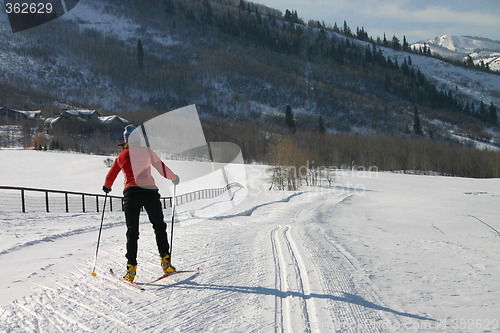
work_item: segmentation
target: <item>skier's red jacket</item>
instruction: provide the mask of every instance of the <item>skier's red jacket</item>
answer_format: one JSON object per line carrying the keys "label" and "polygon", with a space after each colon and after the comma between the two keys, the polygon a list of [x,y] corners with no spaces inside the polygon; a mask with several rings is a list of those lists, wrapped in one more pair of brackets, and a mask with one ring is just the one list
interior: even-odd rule
{"label": "skier's red jacket", "polygon": [[175,180],[177,176],[163,163],[156,153],[147,148],[140,147],[138,148],[126,148],[116,158],[106,176],[104,186],[108,188],[111,188],[119,172],[123,170],[124,176],[124,191],[131,187],[140,187],[152,189],[157,189],[155,182],[151,174],[151,164],[164,177],[171,180]]}

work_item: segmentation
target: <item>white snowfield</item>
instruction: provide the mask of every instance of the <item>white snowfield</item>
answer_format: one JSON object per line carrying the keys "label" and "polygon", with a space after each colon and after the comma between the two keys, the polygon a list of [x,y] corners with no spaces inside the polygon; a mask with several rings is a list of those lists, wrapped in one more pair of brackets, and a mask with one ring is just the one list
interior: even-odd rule
{"label": "white snowfield", "polygon": [[[218,206],[215,201],[196,210],[189,204],[177,206],[179,214],[175,222],[172,263],[180,270],[201,267],[200,274],[179,274],[151,284],[161,273],[153,232],[145,214],[141,218],[137,280],[146,290],[141,291],[110,277],[109,268],[120,274],[124,272],[125,225],[122,212],[106,212],[95,277],[91,276],[101,213],[61,212],[35,212],[1,211],[0,258],[2,266],[0,277],[0,332],[402,332],[494,332],[500,328],[500,236],[476,218],[500,231],[500,179],[483,180],[370,172],[336,171],[335,188],[306,187],[298,192],[269,191],[264,166],[247,166],[248,195],[243,202],[209,219],[202,219],[203,211]],[[107,170],[101,156],[0,149],[0,185],[30,186],[98,193]],[[121,184],[115,183],[112,194],[121,193]],[[170,231],[170,216],[167,208],[165,217]],[[0,199],[7,195],[0,190]]]}

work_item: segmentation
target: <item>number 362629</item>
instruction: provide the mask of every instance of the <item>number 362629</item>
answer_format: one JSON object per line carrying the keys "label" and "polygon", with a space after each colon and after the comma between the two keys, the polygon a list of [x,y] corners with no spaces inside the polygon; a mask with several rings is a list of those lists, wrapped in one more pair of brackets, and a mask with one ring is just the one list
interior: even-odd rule
{"label": "number 362629", "polygon": [[52,3],[14,3],[6,2],[5,5],[6,13],[9,14],[48,14],[52,13],[53,9]]}

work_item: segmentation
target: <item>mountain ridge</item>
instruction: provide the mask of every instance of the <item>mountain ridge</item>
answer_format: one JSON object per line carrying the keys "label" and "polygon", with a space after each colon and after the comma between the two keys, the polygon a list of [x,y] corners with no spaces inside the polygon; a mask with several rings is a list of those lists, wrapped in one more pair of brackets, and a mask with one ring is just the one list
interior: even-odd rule
{"label": "mountain ridge", "polygon": [[496,41],[486,38],[480,37],[449,35],[444,35],[432,39],[412,44],[413,48],[417,49],[426,45],[430,48],[432,54],[437,54],[445,58],[449,58],[459,60],[466,61],[468,56],[470,56],[475,65],[480,65],[482,61],[485,65],[487,64],[491,70],[500,71],[500,41]]}

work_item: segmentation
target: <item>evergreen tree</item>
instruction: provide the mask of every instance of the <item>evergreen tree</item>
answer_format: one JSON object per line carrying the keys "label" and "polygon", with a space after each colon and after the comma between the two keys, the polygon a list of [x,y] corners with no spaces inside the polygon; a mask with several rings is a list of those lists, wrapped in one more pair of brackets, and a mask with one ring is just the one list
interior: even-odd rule
{"label": "evergreen tree", "polygon": [[285,118],[285,122],[288,129],[293,133],[295,133],[296,129],[296,126],[292,110],[290,105],[287,105],[286,107]]}
{"label": "evergreen tree", "polygon": [[339,33],[340,33],[340,29],[338,27],[336,21],[333,28],[333,30],[334,32]]}
{"label": "evergreen tree", "polygon": [[321,135],[324,135],[326,131],[324,124],[324,122],[322,116],[319,116],[319,131]]}
{"label": "evergreen tree", "polygon": [[414,132],[416,135],[423,135],[423,132],[421,128],[420,119],[418,110],[417,106],[415,106],[414,111],[414,122],[413,126]]}
{"label": "evergreen tree", "polygon": [[352,35],[351,30],[347,24],[347,23],[344,19],[343,32],[346,36],[347,36],[351,37]]}
{"label": "evergreen tree", "polygon": [[488,118],[488,114],[485,103],[482,101],[481,100],[479,111],[479,118],[482,120],[486,121]]}
{"label": "evergreen tree", "polygon": [[386,37],[385,33],[384,32],[383,42],[383,46],[386,47],[389,45],[387,40]]}
{"label": "evergreen tree", "polygon": [[284,20],[286,21],[293,24],[294,23],[299,24],[300,22],[300,18],[299,20],[297,11],[292,11],[291,13],[288,9],[285,11]]}
{"label": "evergreen tree", "polygon": [[410,47],[406,39],[406,36],[403,36],[403,46],[402,44],[403,51],[410,51]]}
{"label": "evergreen tree", "polygon": [[397,49],[395,50],[399,50],[401,49],[401,45],[399,39],[394,35],[392,39],[392,48]]}
{"label": "evergreen tree", "polygon": [[364,30],[364,26],[363,28],[362,26],[360,30],[359,27],[357,28],[356,37],[361,40],[368,41],[369,39],[368,33]]}
{"label": "evergreen tree", "polygon": [[488,114],[488,120],[493,124],[497,124],[498,120],[497,108],[496,107],[492,102],[489,107]]}

